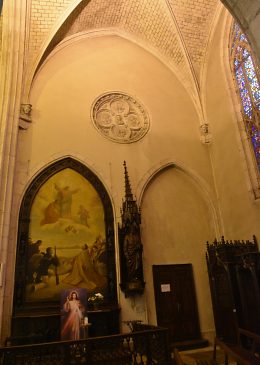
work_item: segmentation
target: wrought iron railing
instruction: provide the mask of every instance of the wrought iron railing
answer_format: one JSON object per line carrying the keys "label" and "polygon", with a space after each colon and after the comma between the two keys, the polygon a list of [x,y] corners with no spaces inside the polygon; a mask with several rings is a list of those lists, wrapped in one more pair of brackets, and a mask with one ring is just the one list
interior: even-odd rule
{"label": "wrought iron railing", "polygon": [[121,334],[109,336],[88,338],[84,340],[72,341],[63,341],[29,345],[4,347],[0,348],[0,364],[3,365],[156,365],[171,365],[171,357],[168,339],[168,330],[163,328],[155,327],[150,329],[134,331],[126,334]]}

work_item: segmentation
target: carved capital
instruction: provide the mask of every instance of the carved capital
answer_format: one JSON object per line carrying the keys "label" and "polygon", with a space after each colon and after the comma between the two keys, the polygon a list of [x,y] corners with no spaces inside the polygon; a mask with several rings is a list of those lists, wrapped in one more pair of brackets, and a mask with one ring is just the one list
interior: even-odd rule
{"label": "carved capital", "polygon": [[21,104],[20,112],[19,123],[19,128],[23,130],[29,129],[28,128],[29,126],[32,121],[31,117],[32,105],[27,103],[25,104]]}
{"label": "carved capital", "polygon": [[201,135],[200,139],[202,143],[206,144],[210,144],[212,140],[212,136],[209,130],[209,124],[207,123],[203,123],[200,127],[200,131]]}

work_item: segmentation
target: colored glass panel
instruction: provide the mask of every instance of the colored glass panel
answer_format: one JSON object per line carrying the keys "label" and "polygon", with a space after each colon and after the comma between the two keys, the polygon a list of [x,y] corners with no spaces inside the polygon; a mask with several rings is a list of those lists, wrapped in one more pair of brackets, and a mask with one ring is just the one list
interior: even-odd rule
{"label": "colored glass panel", "polygon": [[246,37],[242,32],[240,35],[240,40],[247,43],[248,42]]}
{"label": "colored glass panel", "polygon": [[252,133],[251,139],[255,154],[258,167],[260,170],[260,133],[259,129],[254,126],[252,128],[251,134]]}
{"label": "colored glass panel", "polygon": [[243,59],[246,59],[249,55],[249,53],[247,49],[245,47],[243,50]]}
{"label": "colored glass panel", "polygon": [[234,40],[236,40],[239,36],[241,32],[239,25],[236,23],[234,23]]}
{"label": "colored glass panel", "polygon": [[232,37],[232,50],[231,54],[233,59],[234,71],[236,78],[238,90],[239,92],[245,120],[245,125],[247,132],[250,137],[258,168],[260,169],[260,131],[258,126],[255,121],[257,117],[254,112],[256,108],[260,110],[260,86],[259,77],[255,68],[253,59],[249,47],[248,41],[246,37],[242,32],[238,24],[234,23]]}
{"label": "colored glass panel", "polygon": [[245,80],[242,67],[241,67],[236,70],[236,77],[240,94],[241,99],[244,111],[246,115],[250,118],[252,117],[252,104],[251,102],[249,93],[246,87]]}
{"label": "colored glass panel", "polygon": [[245,64],[245,67],[246,73],[249,83],[254,101],[257,102],[260,100],[260,92],[259,85],[252,60],[251,56],[249,55],[244,64]]}
{"label": "colored glass panel", "polygon": [[234,61],[235,69],[239,67],[240,63],[236,58]]}

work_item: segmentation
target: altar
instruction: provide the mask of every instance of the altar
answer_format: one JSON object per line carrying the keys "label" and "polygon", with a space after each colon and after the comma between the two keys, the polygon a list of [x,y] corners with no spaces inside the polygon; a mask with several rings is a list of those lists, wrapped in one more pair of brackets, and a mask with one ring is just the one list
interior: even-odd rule
{"label": "altar", "polygon": [[[51,313],[20,313],[12,317],[12,335],[6,339],[6,345],[21,345],[38,343],[60,341],[60,312],[53,312]],[[120,333],[120,307],[116,305],[114,306],[106,307],[98,309],[91,309],[86,312],[89,324],[91,324],[88,328],[88,337],[108,336]]]}

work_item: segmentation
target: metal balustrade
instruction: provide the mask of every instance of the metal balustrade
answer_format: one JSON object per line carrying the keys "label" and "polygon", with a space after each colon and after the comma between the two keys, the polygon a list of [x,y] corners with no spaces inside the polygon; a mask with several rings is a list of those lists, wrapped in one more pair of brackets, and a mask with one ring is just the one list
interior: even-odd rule
{"label": "metal balustrade", "polygon": [[3,365],[156,365],[168,365],[172,363],[168,338],[168,329],[151,326],[151,329],[147,329],[147,324],[144,331],[141,324],[137,330],[126,334],[122,334],[100,337],[96,337],[75,341],[63,341],[37,344],[29,345],[4,347],[0,348],[0,364]]}

